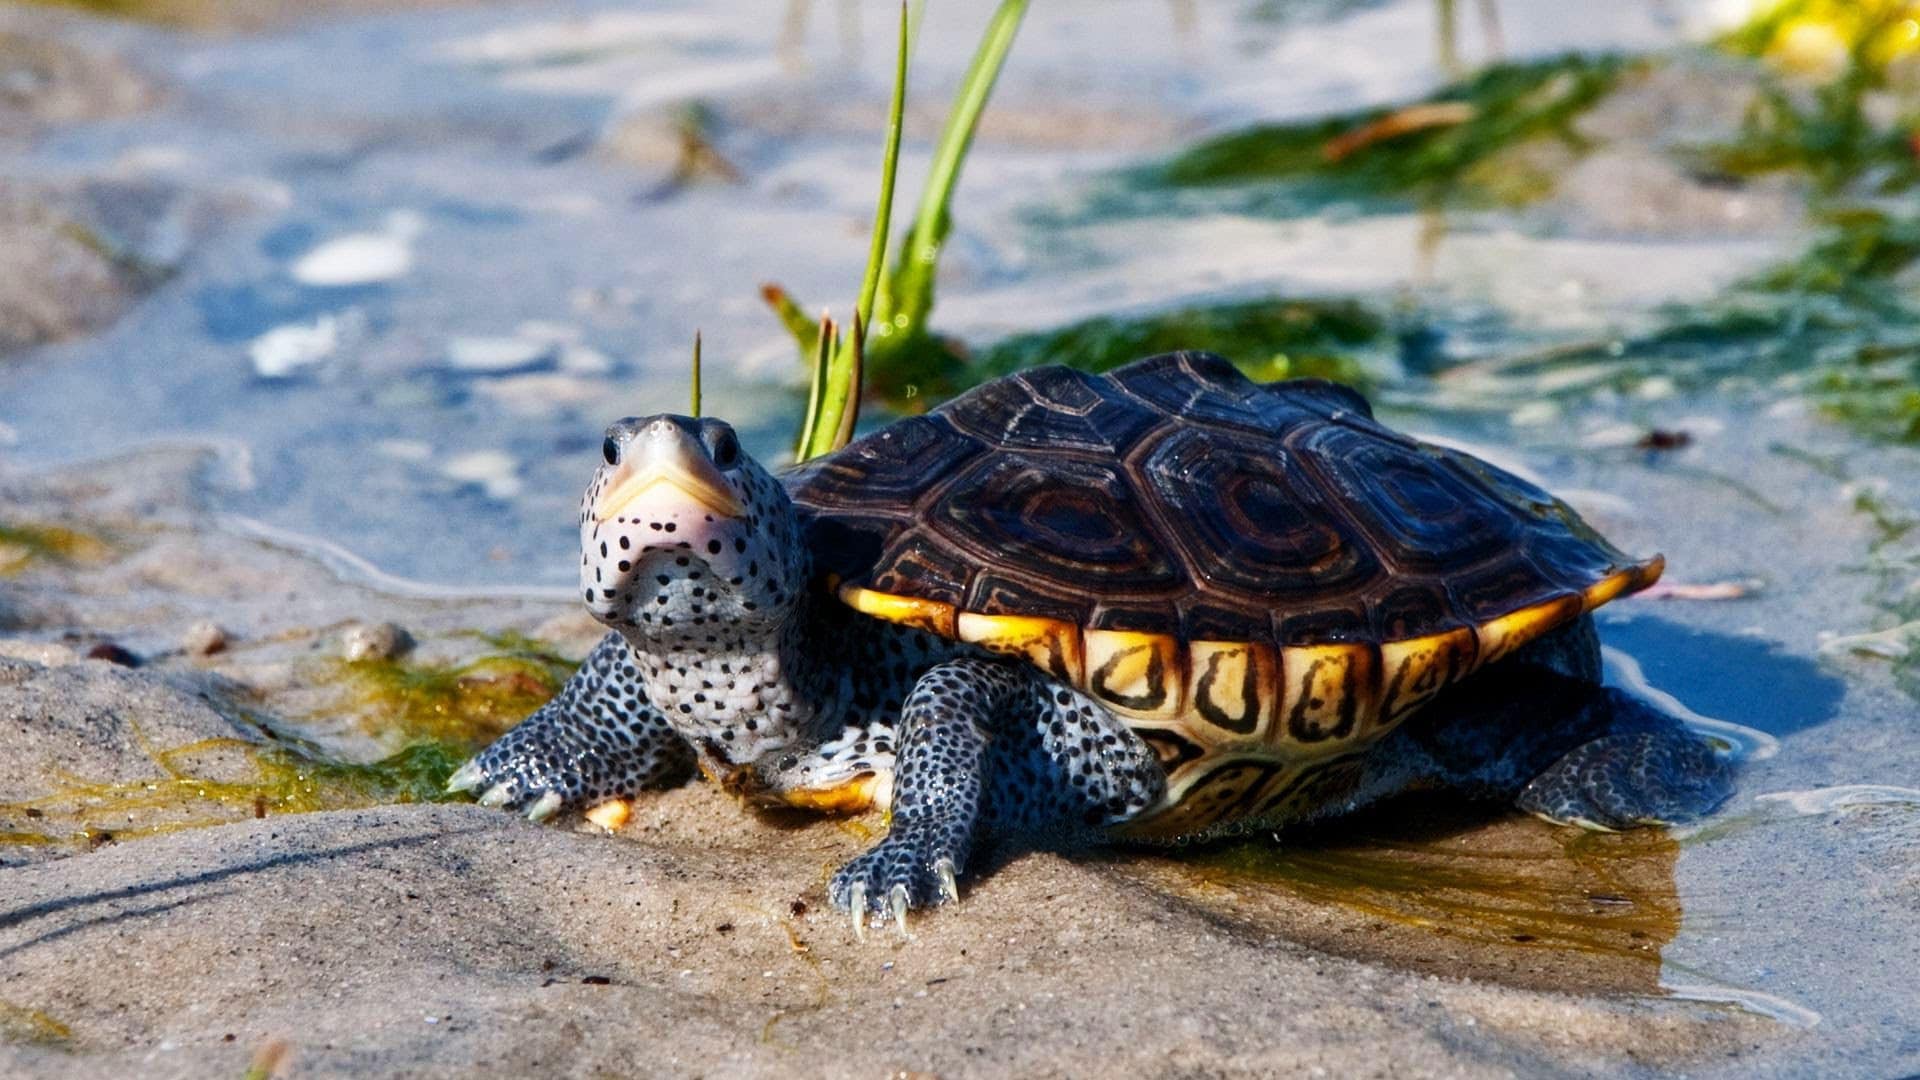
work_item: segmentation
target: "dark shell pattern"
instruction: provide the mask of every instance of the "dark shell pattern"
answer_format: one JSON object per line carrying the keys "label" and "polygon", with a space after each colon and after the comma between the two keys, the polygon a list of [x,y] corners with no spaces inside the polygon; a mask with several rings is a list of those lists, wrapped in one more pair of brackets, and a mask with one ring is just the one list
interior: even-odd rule
{"label": "dark shell pattern", "polygon": [[1422,443],[1378,424],[1360,394],[1320,379],[1255,384],[1219,356],[1187,352],[1147,358],[1102,376],[1051,366],[999,379],[794,470],[786,478],[819,564],[855,609],[1026,658],[1102,701],[1149,741],[1170,771],[1169,798],[1135,830],[1147,836],[1283,814],[1299,799],[1325,801],[1328,777],[1355,774],[1354,755],[1449,684],[1605,601],[1653,582],[1662,562],[1628,558],[1546,491],[1460,451]]}

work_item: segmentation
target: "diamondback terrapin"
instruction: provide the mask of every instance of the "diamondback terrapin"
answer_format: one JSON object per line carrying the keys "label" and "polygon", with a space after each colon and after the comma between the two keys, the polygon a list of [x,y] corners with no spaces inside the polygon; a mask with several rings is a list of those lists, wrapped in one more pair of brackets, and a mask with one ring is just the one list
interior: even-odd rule
{"label": "diamondback terrapin", "polygon": [[613,423],[581,513],[583,599],[611,632],[557,697],[457,772],[451,785],[537,818],[684,779],[694,765],[756,800],[845,812],[890,805],[890,833],[833,877],[829,896],[862,923],[951,899],[979,841],[1095,833],[1163,841],[1334,815],[1391,793],[1439,786],[1510,803],[1557,822],[1609,829],[1709,813],[1730,791],[1730,764],[1703,739],[1635,699],[1600,686],[1593,608],[1655,581],[1663,562],[1627,558],[1553,496],[1468,454],[1418,442],[1380,425],[1358,393],[1317,379],[1255,385],[1220,357],[1182,352],[1139,361],[1104,376],[1049,366],[1000,379],[776,477],[748,456],[723,421],[665,415]]}

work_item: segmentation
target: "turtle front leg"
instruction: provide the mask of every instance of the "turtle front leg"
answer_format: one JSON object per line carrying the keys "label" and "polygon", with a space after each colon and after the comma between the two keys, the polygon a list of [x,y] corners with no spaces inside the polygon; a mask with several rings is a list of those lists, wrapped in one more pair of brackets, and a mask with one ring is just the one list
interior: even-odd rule
{"label": "turtle front leg", "polygon": [[1096,829],[1128,819],[1158,799],[1166,780],[1151,751],[1099,705],[1022,664],[967,657],[940,663],[920,677],[901,710],[890,832],[878,845],[846,864],[832,879],[828,895],[835,906],[852,912],[856,934],[863,934],[868,913],[881,922],[891,918],[903,931],[906,910],[958,900],[958,882],[979,839],[989,831],[1055,833]]}
{"label": "turtle front leg", "polygon": [[689,777],[695,757],[689,745],[674,731],[663,715],[649,705],[628,644],[615,632],[604,637],[558,694],[454,773],[447,784],[451,791],[478,791],[480,804],[522,811],[532,820],[542,820],[563,809],[580,808],[654,787],[670,786]]}

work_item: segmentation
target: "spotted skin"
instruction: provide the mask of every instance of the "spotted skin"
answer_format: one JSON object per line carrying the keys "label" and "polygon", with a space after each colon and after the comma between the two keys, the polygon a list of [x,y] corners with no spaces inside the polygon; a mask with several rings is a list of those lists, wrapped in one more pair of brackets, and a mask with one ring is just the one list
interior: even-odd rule
{"label": "spotted skin", "polygon": [[939,870],[943,863],[955,874],[964,873],[977,838],[992,833],[1040,837],[1063,834],[1088,835],[1129,818],[1159,798],[1165,779],[1151,752],[1128,728],[1085,694],[1069,689],[1027,666],[1005,660],[968,657],[937,664],[920,677],[902,710],[892,820],[887,838],[836,873],[829,888],[833,904],[845,909],[859,896],[874,915],[887,916],[897,889],[904,892],[906,908],[931,906],[944,900]]}
{"label": "spotted skin", "polygon": [[[831,878],[833,903],[887,917],[950,899],[983,842],[1122,834],[1170,799],[1170,776],[1205,775],[1177,800],[1218,804],[1173,838],[1333,815],[1400,791],[1442,787],[1519,806],[1557,821],[1606,828],[1704,814],[1726,796],[1728,764],[1676,721],[1597,683],[1600,659],[1591,620],[1572,601],[1568,621],[1430,696],[1394,709],[1387,723],[1309,747],[1324,719],[1302,715],[1297,748],[1250,738],[1276,725],[1226,690],[1285,666],[1291,638],[1280,638],[1280,652],[1208,660],[1205,702],[1223,717],[1214,726],[1247,742],[1195,745],[1184,715],[1137,716],[1101,698],[1155,685],[1153,656],[1110,656],[1093,671],[1039,662],[1063,633],[1050,622],[1006,623],[1025,634],[1019,643],[966,640],[956,619],[858,611],[836,598],[835,566],[861,558],[862,535],[793,502],[806,474],[777,479],[740,450],[734,432],[718,420],[665,416],[623,420],[609,428],[603,464],[583,499],[581,592],[591,612],[613,629],[558,697],[457,772],[452,786],[537,816],[676,781],[694,764],[746,799],[846,812],[891,807],[890,834]],[[1177,382],[1178,373],[1164,365],[1142,371]],[[937,457],[955,445],[932,440],[925,451]],[[1328,391],[1335,413],[1350,402]],[[1187,662],[1160,658],[1163,673]]]}

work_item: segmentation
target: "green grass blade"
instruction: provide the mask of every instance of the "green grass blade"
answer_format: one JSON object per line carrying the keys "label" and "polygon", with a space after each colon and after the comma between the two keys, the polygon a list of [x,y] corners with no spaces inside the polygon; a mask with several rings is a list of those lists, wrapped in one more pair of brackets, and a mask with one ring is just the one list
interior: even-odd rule
{"label": "green grass blade", "polygon": [[877,290],[883,273],[902,133],[907,80],[909,41],[909,12],[904,0],[900,10],[896,65],[883,162],[882,180],[859,302],[856,308],[856,323],[870,319]]}
{"label": "green grass blade", "polygon": [[861,397],[859,390],[862,384],[864,371],[864,321],[857,315],[850,328],[849,344],[846,353],[848,366],[845,384],[854,389],[842,411],[828,450],[836,450],[851,442],[857,423]]}
{"label": "green grass blade", "polygon": [[863,330],[869,323],[884,270],[903,125],[909,43],[909,12],[906,3],[901,3],[895,71],[880,188],[866,266],[849,340],[843,341],[831,332],[829,321],[822,319],[822,334],[808,410],[796,452],[796,459],[802,461],[837,448],[848,440],[857,415],[863,370]]}
{"label": "green grass blade", "polygon": [[693,347],[691,370],[690,415],[697,418],[702,414],[702,344],[700,331],[696,330]]}
{"label": "green grass blade", "polygon": [[812,352],[813,361],[809,387],[808,406],[796,445],[795,462],[803,462],[816,455],[815,446],[818,441],[817,432],[829,375],[829,364],[833,335],[831,319],[824,313],[818,323],[817,340]]}
{"label": "green grass blade", "polygon": [[1027,0],[1002,0],[966,73],[936,150],[914,223],[880,307],[893,325],[884,331],[890,336],[920,332],[933,303],[933,285],[939,251],[950,229],[950,205],[958,179],[984,109],[1005,62],[1027,8]]}

